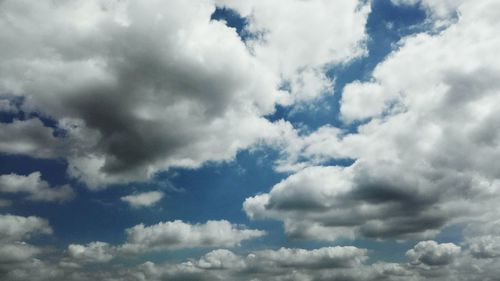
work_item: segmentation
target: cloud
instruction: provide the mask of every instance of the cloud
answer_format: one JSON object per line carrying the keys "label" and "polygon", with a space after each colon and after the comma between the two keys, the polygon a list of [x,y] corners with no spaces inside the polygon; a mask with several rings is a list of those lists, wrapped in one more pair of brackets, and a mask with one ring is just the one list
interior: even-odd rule
{"label": "cloud", "polygon": [[[488,222],[498,217],[499,175],[495,165],[500,152],[499,115],[494,105],[499,103],[500,85],[497,78],[500,74],[497,52],[500,43],[493,39],[499,26],[497,1],[470,2],[466,1],[457,6],[459,16],[456,22],[438,33],[420,33],[403,38],[394,51],[376,67],[370,80],[365,82],[355,81],[344,88],[340,106],[341,116],[347,125],[357,126],[354,132],[326,126],[308,135],[296,136],[290,139],[291,147],[278,166],[291,168],[295,173],[271,188],[270,192],[245,199],[244,208],[250,219],[271,218],[283,221],[286,233],[293,238],[320,240],[333,240],[343,237],[353,238],[362,237],[378,239],[430,239],[448,225],[478,221]],[[354,164],[348,167],[327,166],[330,160],[353,159]]]}
{"label": "cloud", "polygon": [[21,262],[0,263],[0,277],[4,280],[31,280],[34,273],[41,280],[64,280],[68,281],[105,280],[198,280],[202,281],[213,280],[268,280],[272,281],[291,280],[319,280],[396,281],[411,280],[415,281],[432,280],[442,281],[449,280],[465,281],[494,280],[498,275],[498,257],[476,257],[467,243],[463,248],[451,243],[440,243],[430,240],[420,242],[407,251],[408,261],[390,262],[374,259],[371,263],[368,256],[369,250],[350,246],[325,247],[314,249],[289,248],[254,250],[241,255],[226,249],[212,250],[198,258],[191,258],[183,262],[154,263],[149,261],[133,266],[129,262],[117,261],[111,266],[104,267],[96,266],[95,262],[106,262],[116,253],[107,243],[93,242],[86,245],[71,244],[67,252],[54,252],[45,263],[33,257],[40,250],[34,249],[30,250],[32,246],[21,243],[15,243],[7,247],[20,249],[7,254],[11,261],[27,258]]}
{"label": "cloud", "polygon": [[68,253],[69,257],[79,262],[88,263],[99,263],[106,262],[110,261],[113,257],[112,251],[113,251],[112,247],[108,243],[98,241],[92,242],[86,245],[74,244],[70,244],[68,247]]}
{"label": "cloud", "polygon": [[406,252],[406,256],[410,259],[410,264],[424,264],[430,266],[441,266],[450,264],[460,253],[461,248],[453,243],[445,243],[439,244],[434,241],[430,240],[428,241],[422,241],[415,245],[413,249],[411,249]]}
{"label": "cloud", "polygon": [[[57,129],[65,133],[54,137],[51,128],[45,127],[36,119],[3,124],[5,134],[0,135],[0,150],[10,153],[30,155],[36,157],[65,157],[68,161],[68,174],[95,189],[109,184],[145,180],[158,171],[174,167],[198,167],[207,161],[231,161],[238,151],[280,134],[280,126],[263,117],[273,113],[277,104],[288,104],[317,97],[330,88],[332,83],[325,75],[325,67],[344,62],[365,53],[363,43],[366,37],[364,28],[370,6],[354,0],[340,3],[289,1],[278,9],[257,1],[243,4],[224,2],[217,5],[227,5],[249,19],[249,32],[264,32],[262,37],[243,42],[234,29],[219,21],[209,19],[217,7],[211,0],[192,3],[181,1],[106,1],[47,2],[9,1],[0,2],[5,21],[0,22],[0,40],[4,42],[0,58],[4,62],[0,68],[0,93],[22,97],[24,101],[20,108],[24,113],[34,112],[55,121]],[[279,89],[286,83],[291,85],[292,93]],[[317,16],[304,18],[304,11]],[[319,32],[308,32],[312,26]],[[286,21],[286,28],[279,23]]]}
{"label": "cloud", "polygon": [[0,175],[0,192],[7,193],[21,193],[28,194],[27,199],[34,201],[44,201],[48,202],[55,201],[64,202],[72,199],[75,197],[75,193],[69,185],[65,185],[58,187],[52,187],[45,181],[41,179],[41,172],[34,172],[26,176],[13,174]]}
{"label": "cloud", "polygon": [[91,242],[85,245],[77,244],[70,244],[67,249],[65,257],[61,259],[61,264],[66,267],[75,268],[80,268],[90,263],[105,263],[110,261],[116,257],[127,257],[131,254],[140,254],[155,251],[164,251],[193,248],[236,247],[243,241],[264,236],[266,233],[263,231],[245,228],[242,226],[231,224],[227,221],[223,220],[217,221],[208,221],[204,224],[190,224],[177,220],[175,221],[163,222],[149,226],[142,224],[126,229],[127,236],[127,240],[124,244],[118,245],[111,245],[105,242],[97,241]]}
{"label": "cloud", "polygon": [[[47,220],[33,216],[26,217],[7,214],[0,214],[0,279],[5,280],[27,280],[28,276],[33,277],[34,275],[25,274],[25,272],[32,270],[40,269],[40,262],[36,257],[44,252],[43,248],[33,245],[27,243],[22,240],[30,239],[37,235],[46,234],[52,234],[52,229]],[[39,280],[44,280],[43,276],[48,272],[41,272],[48,269],[44,268],[40,273]]]}
{"label": "cloud", "polygon": [[28,238],[35,234],[52,234],[52,229],[47,220],[34,216],[25,217],[7,214],[0,214],[0,240],[5,241],[13,241]]}
{"label": "cloud", "polygon": [[281,77],[291,90],[291,101],[303,101],[316,98],[326,91],[332,91],[333,83],[325,76],[325,70],[332,65],[342,63],[367,53],[364,44],[367,37],[365,31],[365,26],[370,8],[368,3],[361,1],[347,1],[337,2],[317,0],[311,1],[249,1],[217,0],[217,4],[236,10],[247,22],[245,29],[247,33],[255,35],[247,38],[246,43],[258,60],[263,62]]}
{"label": "cloud", "polygon": [[0,265],[12,263],[17,263],[25,261],[31,258],[41,252],[39,249],[31,245],[21,242],[15,242],[10,244],[0,244]]}
{"label": "cloud", "polygon": [[283,248],[276,250],[270,250],[254,251],[245,256],[241,256],[225,249],[218,249],[205,254],[199,259],[177,264],[169,264],[157,265],[151,262],[147,262],[137,267],[134,271],[122,272],[123,276],[131,275],[131,272],[140,272],[147,278],[153,279],[184,280],[301,280],[324,280],[315,278],[321,278],[321,274],[326,274],[330,280],[355,280],[346,278],[364,275],[353,271],[363,268],[363,262],[367,259],[366,250],[354,247],[327,247],[312,250],[289,248]]}
{"label": "cloud", "polygon": [[189,224],[179,220],[164,222],[149,226],[142,224],[137,225],[126,230],[128,237],[126,243],[121,246],[121,250],[128,252],[139,252],[170,249],[206,247],[232,247],[240,244],[242,241],[260,237],[266,235],[265,231],[242,228],[241,226],[234,225],[225,220],[215,221],[208,221],[204,224]]}
{"label": "cloud", "polygon": [[27,120],[15,120],[11,123],[0,123],[0,152],[8,154],[26,154],[41,158],[50,158],[59,156],[61,149],[64,147],[63,142],[53,136],[53,129],[44,126],[40,120],[32,118]]}
{"label": "cloud", "polygon": [[0,208],[9,207],[12,203],[11,201],[6,199],[1,199],[0,197]]}
{"label": "cloud", "polygon": [[482,235],[484,236],[475,237],[468,240],[470,251],[473,256],[477,258],[496,258],[500,257],[500,237],[493,235]]}
{"label": "cloud", "polygon": [[157,203],[164,197],[164,193],[163,192],[155,191],[149,191],[151,192],[146,192],[135,194],[128,195],[120,198],[122,201],[127,203],[134,208],[147,207],[153,206]]}
{"label": "cloud", "polygon": [[17,107],[7,98],[2,98],[0,95],[0,112],[14,114],[12,113],[17,113],[18,111]]}

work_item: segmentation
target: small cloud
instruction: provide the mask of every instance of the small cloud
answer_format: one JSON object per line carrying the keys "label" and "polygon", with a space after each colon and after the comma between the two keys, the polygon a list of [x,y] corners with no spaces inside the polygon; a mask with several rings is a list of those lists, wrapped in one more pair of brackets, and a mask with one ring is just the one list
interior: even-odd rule
{"label": "small cloud", "polygon": [[164,197],[164,193],[159,191],[152,191],[150,192],[146,192],[134,194],[129,195],[121,197],[121,201],[128,203],[131,207],[135,208],[148,207],[152,206],[158,202]]}
{"label": "small cloud", "polygon": [[[52,202],[65,202],[73,199],[76,195],[74,190],[68,185],[52,187],[47,181],[42,180],[40,172],[34,172],[26,176],[14,174],[13,173],[4,175],[0,175],[0,193],[15,194],[19,193],[26,194],[26,199],[31,201]],[[0,199],[0,207],[8,206],[9,203],[4,200]]]}

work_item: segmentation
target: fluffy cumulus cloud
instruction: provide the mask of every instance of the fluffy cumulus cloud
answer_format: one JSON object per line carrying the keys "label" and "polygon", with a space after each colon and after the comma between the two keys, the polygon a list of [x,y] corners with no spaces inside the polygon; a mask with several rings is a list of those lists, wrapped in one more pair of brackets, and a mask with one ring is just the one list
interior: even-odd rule
{"label": "fluffy cumulus cloud", "polygon": [[[402,39],[397,49],[375,68],[371,80],[365,82],[355,81],[344,88],[340,109],[343,120],[348,124],[353,121],[362,122],[354,133],[327,126],[291,142],[290,154],[280,165],[299,169],[296,173],[272,187],[270,192],[248,198],[243,205],[250,218],[273,218],[284,221],[286,231],[291,237],[332,240],[341,237],[366,237],[384,239],[392,238],[401,239],[432,237],[444,227],[452,224],[497,219],[500,190],[499,174],[495,164],[500,154],[500,137],[497,122],[500,118],[496,105],[500,102],[500,85],[497,78],[500,74],[497,52],[500,42],[496,33],[500,25],[497,12],[500,7],[498,1],[466,1],[457,3],[459,17],[445,29],[437,33],[420,33]],[[314,166],[331,159],[354,159],[354,164],[348,167]]]}
{"label": "fluffy cumulus cloud", "polygon": [[250,251],[245,254],[239,254],[226,249],[213,250],[196,259],[192,258],[182,262],[155,263],[148,261],[132,265],[128,262],[117,262],[104,268],[95,264],[108,262],[115,256],[126,257],[127,253],[121,251],[104,242],[92,242],[86,245],[71,244],[65,252],[51,251],[45,263],[35,257],[40,254],[41,249],[23,242],[14,242],[0,247],[0,276],[3,280],[32,280],[32,276],[37,276],[38,280],[128,280],[132,281],[157,280],[269,280],[273,281],[286,280],[346,280],[375,281],[379,280],[396,281],[410,280],[415,281],[434,280],[439,281],[452,280],[463,281],[496,280],[499,273],[498,266],[500,256],[478,256],[474,245],[466,243],[461,247],[452,243],[441,243],[429,240],[419,242],[412,248],[407,251],[407,261],[395,262],[369,262],[369,250],[350,246],[323,247],[315,249],[285,248]]}
{"label": "fluffy cumulus cloud", "polygon": [[88,263],[93,263],[106,262],[110,261],[113,257],[112,253],[112,249],[110,245],[104,242],[97,241],[95,242],[91,242],[86,245],[74,244],[70,244],[68,247],[68,253],[69,257],[79,262]]}
{"label": "fluffy cumulus cloud", "polygon": [[[237,151],[248,147],[263,139],[276,137],[282,129],[263,117],[273,112],[276,104],[286,104],[318,96],[331,86],[331,82],[324,74],[326,65],[341,63],[363,54],[364,28],[369,8],[355,0],[332,3],[325,1],[294,1],[276,9],[260,1],[240,3],[222,3],[206,0],[193,2],[177,1],[114,1],[108,0],[39,2],[1,1],[0,39],[1,43],[0,95],[12,95],[23,101],[19,108],[24,112],[33,112],[56,121],[56,128],[62,134],[56,134],[35,118],[1,124],[0,150],[7,153],[26,154],[36,157],[64,157],[69,161],[69,174],[95,188],[109,184],[146,179],[155,172],[175,166],[196,167],[208,160],[221,161],[232,159]],[[248,32],[262,34],[245,42],[224,22],[210,19],[217,5],[230,7],[249,19]],[[311,25],[303,23],[304,10],[320,13],[318,17],[307,17]],[[284,84],[290,84],[292,90],[280,90]],[[311,26],[322,32],[315,33],[307,32]],[[280,11],[280,16],[268,13],[272,11]],[[325,26],[324,20],[336,19]],[[316,49],[309,49],[312,42]]]}
{"label": "fluffy cumulus cloud", "polygon": [[[126,242],[121,245],[112,245],[108,243],[97,241],[86,244],[70,244],[65,251],[52,250],[47,252],[41,247],[28,244],[21,240],[28,239],[37,234],[51,234],[52,230],[47,221],[37,217],[24,217],[9,215],[0,215],[0,279],[5,280],[32,280],[33,276],[37,276],[37,280],[117,280],[158,280],[152,279],[155,274],[164,278],[171,276],[182,279],[193,274],[204,270],[208,271],[213,268],[240,267],[241,259],[228,250],[217,250],[206,255],[196,263],[196,267],[191,272],[186,264],[174,265],[168,265],[166,270],[154,267],[154,272],[148,272],[148,277],[141,278],[145,274],[130,265],[126,266],[118,261],[107,269],[102,271],[96,265],[110,262],[117,257],[123,261],[131,258],[131,254],[141,254],[153,251],[170,251],[186,248],[209,247],[231,247],[239,245],[242,241],[263,236],[265,232],[257,230],[247,229],[241,226],[233,225],[226,221],[209,221],[204,224],[189,224],[179,221],[166,222],[146,227],[140,224],[126,230],[128,237]],[[297,265],[309,267],[319,264],[323,267],[329,265],[340,267],[350,267],[365,260],[365,250],[349,247],[345,249],[332,248],[312,251],[281,249],[280,254],[264,253],[268,258],[268,262],[279,264],[284,267]],[[42,262],[37,256],[44,254],[46,261]],[[250,257],[256,263],[262,263],[263,260]],[[291,260],[283,259],[282,254],[289,256]]]}
{"label": "fluffy cumulus cloud", "polygon": [[[468,246],[462,252],[459,246],[449,243],[438,243],[432,240],[419,242],[407,252],[408,260],[397,263],[380,261],[373,263],[368,262],[368,250],[350,246],[325,247],[311,250],[292,248],[286,248],[252,251],[245,254],[238,254],[226,249],[219,249],[211,251],[198,258],[176,263],[154,263],[149,261],[135,265],[115,264],[104,269],[88,263],[108,260],[108,244],[98,242],[79,247],[71,247],[75,254],[74,260],[81,259],[79,264],[70,264],[67,256],[52,257],[53,261],[44,263],[38,260],[31,263],[31,267],[16,267],[16,272],[6,272],[2,277],[6,280],[30,280],[29,273],[38,273],[41,280],[129,280],[134,281],[155,280],[198,280],[202,281],[221,280],[269,280],[273,281],[286,280],[320,280],[397,281],[410,280],[415,281],[434,280],[438,281],[453,280],[462,281],[496,280],[499,272],[498,267],[499,258],[480,258],[473,255]],[[82,258],[87,261],[82,263]],[[78,266],[78,271],[73,270]]]}
{"label": "fluffy cumulus cloud", "polygon": [[44,158],[58,157],[63,149],[64,143],[55,137],[51,128],[45,127],[40,120],[32,118],[27,120],[15,120],[11,123],[0,123],[0,152],[8,154],[24,154],[31,155],[35,157]]}
{"label": "fluffy cumulus cloud", "polygon": [[203,224],[190,224],[178,220],[176,221],[163,222],[150,226],[146,226],[142,224],[126,229],[127,236],[127,240],[124,244],[118,245],[111,245],[105,242],[95,241],[85,245],[77,244],[70,244],[67,249],[66,256],[61,263],[69,267],[80,267],[89,263],[105,263],[110,261],[116,257],[127,257],[131,255],[146,253],[154,251],[171,251],[180,249],[195,248],[233,247],[237,246],[243,241],[260,237],[266,234],[264,231],[244,228],[243,226],[234,225],[225,220],[217,221],[209,221]]}
{"label": "fluffy cumulus cloud", "polygon": [[164,196],[164,193],[159,191],[151,191],[149,192],[145,192],[134,194],[129,195],[121,197],[121,201],[128,203],[131,207],[135,208],[146,207],[152,206],[159,202]]}
{"label": "fluffy cumulus cloud", "polygon": [[[258,60],[263,62],[282,78],[282,82],[290,88],[292,101],[308,100],[319,96],[322,92],[331,90],[332,83],[325,75],[325,69],[329,66],[348,61],[365,53],[364,43],[365,39],[365,25],[370,8],[369,3],[361,1],[326,1],[322,0],[304,1],[297,0],[287,1],[248,1],[216,0],[219,5],[236,10],[239,14],[247,19],[246,31],[249,35],[246,42],[252,52]],[[314,13],[314,17],[308,16]]]}
{"label": "fluffy cumulus cloud", "polygon": [[20,193],[27,194],[27,199],[34,201],[56,201],[63,202],[72,199],[75,195],[75,193],[69,185],[65,185],[58,187],[52,187],[45,181],[41,179],[41,172],[34,172],[26,176],[13,174],[0,175],[0,193]]}
{"label": "fluffy cumulus cloud", "polygon": [[208,221],[203,224],[190,224],[176,219],[176,221],[164,222],[149,226],[140,224],[126,230],[128,237],[127,242],[121,246],[121,250],[128,252],[138,252],[167,249],[189,248],[202,247],[230,247],[239,245],[242,241],[263,236],[265,232],[260,230],[248,229],[232,224],[225,220],[215,221]]}
{"label": "fluffy cumulus cloud", "polygon": [[25,217],[7,214],[0,214],[0,241],[13,241],[21,239],[28,238],[34,234],[52,234],[52,229],[47,220],[34,216]]}
{"label": "fluffy cumulus cloud", "polygon": [[447,243],[439,244],[434,241],[431,240],[427,241],[423,241],[416,244],[414,248],[406,252],[406,256],[410,259],[410,263],[415,264],[422,264],[430,266],[436,266],[447,265],[453,262],[456,256],[460,255],[460,247],[452,243]]}
{"label": "fluffy cumulus cloud", "polygon": [[43,252],[43,248],[24,242],[35,236],[45,234],[52,234],[52,229],[47,220],[33,216],[25,217],[6,214],[0,214],[0,279],[5,280],[27,280],[28,275],[24,272],[30,270],[36,271],[36,268],[46,271],[47,269],[43,264],[40,268],[41,262],[37,257]]}

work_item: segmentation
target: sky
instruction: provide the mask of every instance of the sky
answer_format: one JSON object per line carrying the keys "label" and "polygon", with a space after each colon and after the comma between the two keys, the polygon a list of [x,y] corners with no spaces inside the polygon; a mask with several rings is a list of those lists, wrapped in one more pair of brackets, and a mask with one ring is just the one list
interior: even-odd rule
{"label": "sky", "polygon": [[500,158],[500,60],[500,0],[271,0],[191,0],[49,0],[45,1],[0,0],[0,249],[0,280],[131,281],[188,280],[309,281],[500,280],[500,173],[497,163]]}

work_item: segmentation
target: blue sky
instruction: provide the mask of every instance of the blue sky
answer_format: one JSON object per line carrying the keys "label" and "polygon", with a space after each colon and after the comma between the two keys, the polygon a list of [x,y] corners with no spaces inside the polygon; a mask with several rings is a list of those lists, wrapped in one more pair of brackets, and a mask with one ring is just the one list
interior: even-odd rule
{"label": "blue sky", "polygon": [[[353,1],[344,2],[296,1],[286,7],[277,2],[199,1],[195,3],[170,2],[96,1],[54,4],[5,1],[0,4],[3,14],[0,29],[5,65],[0,70],[0,252],[15,253],[0,262],[0,277],[10,280],[31,280],[34,273],[44,280],[210,280],[410,280],[456,280],[486,280],[497,273],[500,254],[500,225],[495,203],[500,195],[494,161],[500,153],[496,123],[499,114],[491,107],[500,96],[495,78],[500,69],[492,62],[498,42],[494,40],[498,19],[492,15],[496,1],[475,5],[473,1],[442,2],[429,0]],[[44,14],[49,20],[43,23],[36,14]],[[265,263],[252,261],[253,254]]]}

